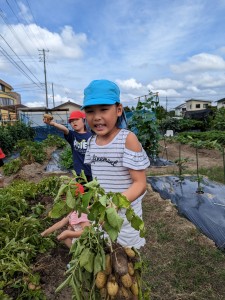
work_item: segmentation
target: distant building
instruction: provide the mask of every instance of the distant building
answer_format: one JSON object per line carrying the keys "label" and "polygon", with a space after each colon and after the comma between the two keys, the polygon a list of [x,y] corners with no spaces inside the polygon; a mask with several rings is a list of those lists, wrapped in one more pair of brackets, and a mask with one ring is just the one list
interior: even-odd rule
{"label": "distant building", "polygon": [[217,109],[224,108],[225,108],[225,98],[223,98],[217,101]]}
{"label": "distant building", "polygon": [[211,106],[212,101],[206,100],[190,99],[191,100],[186,100],[186,111],[194,111],[207,109],[210,105]]}
{"label": "distant building", "polygon": [[181,117],[184,116],[184,115],[186,111],[186,103],[182,103],[184,104],[181,104],[178,106],[174,108],[175,112],[175,116],[177,117]]}
{"label": "distant building", "polygon": [[71,112],[75,110],[80,110],[81,106],[81,105],[75,103],[70,101],[69,101],[62,104],[51,109],[47,109],[46,107],[30,107],[20,108],[19,110],[20,120],[27,124],[28,124],[32,127],[46,126],[46,125],[43,121],[43,115],[46,113],[51,113],[53,117],[55,122],[68,126],[68,119]]}
{"label": "distant building", "polygon": [[13,92],[13,87],[7,83],[0,79],[0,124],[6,124],[10,123],[11,124],[18,119],[17,110],[18,107],[21,106],[21,97],[19,93]]}

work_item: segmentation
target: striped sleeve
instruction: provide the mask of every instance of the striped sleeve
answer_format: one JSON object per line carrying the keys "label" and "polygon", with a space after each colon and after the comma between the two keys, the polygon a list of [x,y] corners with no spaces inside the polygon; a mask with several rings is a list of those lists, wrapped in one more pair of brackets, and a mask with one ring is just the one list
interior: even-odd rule
{"label": "striped sleeve", "polygon": [[150,166],[150,162],[148,157],[144,149],[142,147],[142,151],[138,152],[134,152],[126,148],[125,147],[122,162],[123,166],[134,170],[143,170]]}

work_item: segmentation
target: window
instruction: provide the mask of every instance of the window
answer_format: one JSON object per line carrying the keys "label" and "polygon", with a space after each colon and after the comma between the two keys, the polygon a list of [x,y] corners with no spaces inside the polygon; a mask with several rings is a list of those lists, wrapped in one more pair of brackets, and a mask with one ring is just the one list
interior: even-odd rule
{"label": "window", "polygon": [[208,108],[208,104],[203,104],[203,108]]}
{"label": "window", "polygon": [[196,104],[196,108],[200,108],[200,104]]}
{"label": "window", "polygon": [[192,109],[192,105],[190,103],[190,109]]}

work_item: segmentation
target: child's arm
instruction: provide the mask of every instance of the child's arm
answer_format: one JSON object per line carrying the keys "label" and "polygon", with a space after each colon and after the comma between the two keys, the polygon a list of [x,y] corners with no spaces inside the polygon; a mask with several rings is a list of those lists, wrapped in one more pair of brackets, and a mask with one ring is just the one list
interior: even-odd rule
{"label": "child's arm", "polygon": [[55,122],[55,121],[49,119],[44,117],[43,120],[44,123],[50,125],[50,126],[54,126],[56,128],[60,130],[66,135],[68,135],[69,131],[69,129],[63,125]]}
{"label": "child's arm", "polygon": [[90,222],[84,222],[80,223],[80,224],[82,228],[82,229],[77,231],[71,230],[66,230],[59,234],[57,237],[58,240],[64,240],[68,238],[72,238],[71,239],[80,237],[82,235],[83,231],[86,226],[90,226]]}
{"label": "child's arm", "polygon": [[[121,194],[125,195],[130,202],[134,201],[146,191],[146,171],[144,170],[135,170],[129,169],[129,172],[133,181],[130,187]],[[126,140],[126,145],[125,143],[126,148],[132,151],[138,152],[142,151],[142,147],[136,136],[136,135],[131,132],[132,133],[129,133]]]}
{"label": "child's arm", "polygon": [[52,233],[53,232],[61,228],[67,224],[68,224],[69,219],[68,215],[67,217],[65,217],[60,221],[56,223],[50,227],[46,229],[46,230],[41,233],[41,236],[45,237]]}

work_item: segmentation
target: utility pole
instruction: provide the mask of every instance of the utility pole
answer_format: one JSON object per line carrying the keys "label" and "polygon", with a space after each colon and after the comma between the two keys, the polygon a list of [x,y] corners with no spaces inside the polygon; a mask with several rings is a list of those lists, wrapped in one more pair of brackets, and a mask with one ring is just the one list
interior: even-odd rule
{"label": "utility pole", "polygon": [[43,50],[38,50],[41,51],[42,51],[42,53],[40,57],[40,60],[43,56],[44,68],[45,83],[45,87],[46,101],[46,107],[48,110],[48,97],[47,82],[46,67],[46,65],[45,52],[49,52],[49,50],[41,49]]}
{"label": "utility pole", "polygon": [[168,105],[167,95],[166,97],[166,113],[167,111],[167,103]]}
{"label": "utility pole", "polygon": [[54,95],[53,82],[52,85],[52,89],[53,103],[53,107],[55,107]]}

